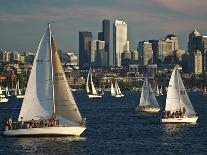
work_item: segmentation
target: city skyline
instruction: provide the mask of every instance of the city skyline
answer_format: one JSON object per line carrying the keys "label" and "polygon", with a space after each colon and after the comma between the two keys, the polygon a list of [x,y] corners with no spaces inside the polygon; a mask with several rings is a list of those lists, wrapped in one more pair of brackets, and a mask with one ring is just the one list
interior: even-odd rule
{"label": "city skyline", "polygon": [[[97,35],[102,29],[102,19],[109,19],[113,23],[114,19],[126,21],[128,28],[128,39],[130,42],[130,49],[135,51],[139,41],[164,38],[167,34],[174,34],[178,37],[180,46],[182,48],[187,49],[188,36],[193,30],[195,27],[203,35],[207,35],[207,29],[206,27],[207,23],[205,15],[207,13],[206,9],[207,5],[204,0],[199,0],[195,1],[191,0],[185,0],[177,2],[170,0],[166,1],[162,0],[147,0],[142,2],[133,0],[129,2],[121,0],[114,0],[112,1],[108,0],[100,2],[93,0],[86,1],[82,0],[73,0],[69,1],[61,0],[48,0],[42,1],[38,0],[34,2],[24,0],[19,2],[13,0],[11,1],[0,2],[0,50],[6,50],[27,51],[31,50],[36,51],[39,40],[45,30],[46,24],[53,21],[52,28],[59,48],[66,52],[70,49],[70,52],[78,52],[78,35],[79,31],[89,31],[93,33],[93,40],[97,39]],[[110,24],[112,31],[112,23],[111,25]]]}

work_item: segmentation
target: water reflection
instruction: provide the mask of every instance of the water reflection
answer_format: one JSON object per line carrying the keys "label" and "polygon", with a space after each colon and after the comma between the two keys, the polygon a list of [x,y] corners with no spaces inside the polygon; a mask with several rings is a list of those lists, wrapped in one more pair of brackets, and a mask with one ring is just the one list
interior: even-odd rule
{"label": "water reflection", "polygon": [[49,154],[66,153],[76,148],[77,146],[77,142],[83,142],[87,140],[85,137],[29,137],[31,138],[26,137],[24,138],[19,138],[17,139],[17,143],[22,151],[22,152],[26,153]]}

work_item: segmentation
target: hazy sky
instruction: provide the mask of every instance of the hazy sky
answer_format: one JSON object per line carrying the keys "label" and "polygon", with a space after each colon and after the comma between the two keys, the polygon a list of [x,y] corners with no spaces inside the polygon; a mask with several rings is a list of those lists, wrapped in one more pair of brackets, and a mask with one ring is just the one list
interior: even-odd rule
{"label": "hazy sky", "polygon": [[163,38],[168,34],[174,33],[178,37],[181,48],[187,48],[188,34],[196,27],[203,35],[207,35],[207,4],[206,0],[0,0],[0,50],[10,50],[23,51],[36,50],[39,42],[46,28],[48,22],[55,21],[55,22],[52,26],[53,33],[55,37],[58,48],[64,51],[78,51],[78,31],[89,31],[93,32],[93,39],[97,39],[97,32],[102,31],[102,19],[111,19],[111,26],[115,19],[124,20],[128,25],[128,39],[130,43],[131,50],[136,50],[138,41],[153,39],[159,39]]}

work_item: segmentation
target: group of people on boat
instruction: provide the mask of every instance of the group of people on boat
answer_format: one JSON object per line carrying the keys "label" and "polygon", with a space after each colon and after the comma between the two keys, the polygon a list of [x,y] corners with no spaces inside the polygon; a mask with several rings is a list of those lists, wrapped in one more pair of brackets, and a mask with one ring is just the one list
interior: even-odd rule
{"label": "group of people on boat", "polygon": [[27,122],[25,122],[23,117],[22,116],[20,122],[18,122],[14,124],[12,120],[12,117],[11,116],[7,118],[6,119],[5,126],[8,130],[12,130],[14,128],[38,128],[49,127],[58,126],[59,124],[59,120],[56,116],[54,113],[51,118],[52,119],[40,120],[36,120],[32,119],[31,121]]}
{"label": "group of people on boat", "polygon": [[150,105],[145,105],[147,106],[142,106],[138,107],[140,110],[145,109],[154,108]]}
{"label": "group of people on boat", "polygon": [[180,118],[184,117],[186,111],[184,106],[181,111],[181,109],[178,111],[177,111],[170,113],[170,111],[163,111],[163,118]]}

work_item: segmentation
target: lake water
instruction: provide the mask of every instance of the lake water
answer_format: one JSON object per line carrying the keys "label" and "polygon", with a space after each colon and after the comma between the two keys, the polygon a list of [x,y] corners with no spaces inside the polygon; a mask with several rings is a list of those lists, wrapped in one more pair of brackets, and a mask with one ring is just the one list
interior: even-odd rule
{"label": "lake water", "polygon": [[[34,138],[8,137],[0,136],[0,154],[73,154],[82,155],[89,154],[100,155],[104,154],[109,155],[132,154],[207,154],[207,97],[195,92],[189,94],[190,98],[199,118],[197,124],[160,124],[161,113],[154,114],[138,112],[134,110],[139,101],[140,93],[136,92],[124,92],[125,96],[124,98],[114,98],[107,92],[102,99],[88,99],[84,91],[73,92],[74,96],[81,112],[82,116],[87,118],[87,128],[80,138],[74,137],[50,137]],[[7,103],[0,104],[0,112],[1,124],[6,116],[13,114],[16,119],[22,103],[14,98]],[[160,105],[164,108],[165,96],[159,96],[157,98]]]}

